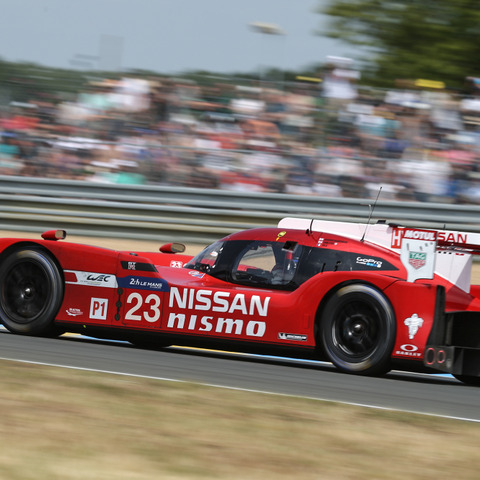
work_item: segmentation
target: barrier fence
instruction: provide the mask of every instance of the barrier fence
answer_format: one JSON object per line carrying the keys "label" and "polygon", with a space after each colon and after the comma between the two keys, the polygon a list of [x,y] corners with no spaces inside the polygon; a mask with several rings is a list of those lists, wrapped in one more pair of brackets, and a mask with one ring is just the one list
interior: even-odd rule
{"label": "barrier fence", "polygon": [[[81,181],[8,176],[0,176],[0,230],[38,232],[58,228],[65,229],[69,234],[132,239],[207,243],[238,230],[262,226],[275,226],[281,218],[288,216],[367,223],[374,199],[330,198],[282,194],[241,192],[162,186],[102,184]],[[463,231],[480,232],[480,207],[473,205],[468,205],[383,201],[380,196],[372,215],[372,222],[379,220],[415,227],[432,228],[444,228]]]}

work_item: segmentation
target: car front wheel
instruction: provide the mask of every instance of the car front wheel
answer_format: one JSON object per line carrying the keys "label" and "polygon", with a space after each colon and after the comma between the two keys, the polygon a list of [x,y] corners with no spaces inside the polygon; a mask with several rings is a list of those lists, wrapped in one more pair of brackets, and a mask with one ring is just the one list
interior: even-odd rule
{"label": "car front wheel", "polygon": [[23,248],[15,251],[8,255],[0,265],[0,321],[10,332],[29,335],[55,335],[57,331],[53,322],[62,302],[64,288],[62,276],[57,266],[51,257],[41,249],[31,248]]}

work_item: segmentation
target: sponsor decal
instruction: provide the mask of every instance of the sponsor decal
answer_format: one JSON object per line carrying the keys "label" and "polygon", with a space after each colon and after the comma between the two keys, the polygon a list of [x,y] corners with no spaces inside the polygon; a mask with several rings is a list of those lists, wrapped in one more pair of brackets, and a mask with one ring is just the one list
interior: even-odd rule
{"label": "sponsor decal", "polygon": [[409,253],[409,257],[408,261],[411,266],[416,269],[422,268],[426,264],[427,256],[426,252],[414,252],[410,251]]}
{"label": "sponsor decal", "polygon": [[286,235],[287,232],[286,231],[282,231],[278,233],[276,240],[277,241]]}
{"label": "sponsor decal", "polygon": [[450,242],[460,244],[466,244],[467,242],[467,235],[466,233],[454,232],[443,231],[439,231],[438,234],[438,238],[439,242]]}
{"label": "sponsor decal", "polygon": [[98,298],[91,298],[90,311],[89,318],[92,319],[102,320],[106,320],[107,316],[108,304],[108,299]]}
{"label": "sponsor decal", "polygon": [[[263,297],[256,295],[246,296],[245,294],[226,291],[213,291],[205,289],[197,289],[171,287],[169,299],[169,308],[173,310],[168,316],[166,328],[195,331],[199,333],[210,332],[228,335],[241,335],[255,337],[263,337],[266,331],[266,322],[259,320],[251,320],[236,317],[241,315],[245,317],[253,316],[266,317],[268,313],[268,308],[271,297]],[[174,310],[184,310],[207,311],[214,315],[203,315],[179,313]],[[231,316],[215,317],[217,313],[231,314]]]}
{"label": "sponsor decal", "polygon": [[167,324],[167,328],[183,330],[185,329],[202,333],[205,332],[212,332],[230,335],[242,335],[256,337],[263,337],[266,330],[266,322],[253,320],[247,321],[240,319],[226,318],[222,317],[216,318],[212,316],[203,316],[200,318],[195,314],[189,315],[188,320],[186,315],[181,313],[170,313]]}
{"label": "sponsor decal", "polygon": [[67,315],[77,317],[75,316],[79,316],[83,315],[83,311],[77,308],[67,308],[66,311]]}
{"label": "sponsor decal", "polygon": [[423,240],[427,241],[431,241],[435,242],[437,239],[437,231],[429,230],[416,229],[400,228],[394,228],[392,232],[392,240],[391,244],[392,248],[401,248],[402,243],[403,239]]}
{"label": "sponsor decal", "polygon": [[205,273],[200,272],[192,270],[190,271],[189,272],[189,276],[190,274],[193,277],[202,279],[205,275]]}
{"label": "sponsor decal", "polygon": [[282,340],[301,341],[307,341],[307,335],[299,334],[295,334],[279,332],[278,335],[278,339]]}
{"label": "sponsor decal", "polygon": [[428,241],[435,241],[437,232],[435,231],[423,230],[419,230],[405,229],[404,231],[403,238],[408,239],[416,239]]}
{"label": "sponsor decal", "polygon": [[126,276],[128,277],[118,278],[117,280],[120,287],[124,288],[142,290],[169,291],[169,286],[168,282],[162,279],[156,278],[133,276]]}
{"label": "sponsor decal", "polygon": [[121,265],[123,269],[129,270],[146,271],[157,271],[155,266],[152,264],[144,262],[126,261],[121,261]]}
{"label": "sponsor decal", "polygon": [[115,275],[111,274],[97,273],[93,272],[77,271],[66,270],[65,273],[71,275],[65,275],[69,280],[65,279],[65,283],[70,284],[74,284],[86,286],[113,288],[117,288],[117,283]]}
{"label": "sponsor decal", "polygon": [[414,314],[410,317],[405,319],[404,323],[408,328],[409,335],[409,339],[413,339],[418,332],[419,328],[423,326],[424,320],[416,314]]}
{"label": "sponsor decal", "polygon": [[170,262],[170,267],[175,268],[181,268],[183,267],[183,263],[182,261],[174,260]]}
{"label": "sponsor decal", "polygon": [[376,260],[372,258],[367,258],[357,257],[356,262],[358,264],[376,268],[381,268],[382,265],[382,261]]}
{"label": "sponsor decal", "polygon": [[418,352],[418,348],[416,345],[410,344],[404,344],[400,346],[400,350],[398,350],[394,353],[397,355],[400,355],[412,357],[420,357],[422,353]]}
{"label": "sponsor decal", "polygon": [[234,293],[227,291],[213,291],[205,289],[199,289],[199,290],[187,288],[180,289],[172,286],[168,303],[170,308],[175,308],[226,313],[234,313],[238,312],[244,315],[257,315],[265,317],[268,313],[268,307],[270,300],[269,296],[262,298],[258,295],[253,295],[249,298],[242,293]]}
{"label": "sponsor decal", "polygon": [[320,238],[319,238],[317,242],[317,247],[326,247],[339,245],[341,243],[348,243],[347,241],[330,239]]}

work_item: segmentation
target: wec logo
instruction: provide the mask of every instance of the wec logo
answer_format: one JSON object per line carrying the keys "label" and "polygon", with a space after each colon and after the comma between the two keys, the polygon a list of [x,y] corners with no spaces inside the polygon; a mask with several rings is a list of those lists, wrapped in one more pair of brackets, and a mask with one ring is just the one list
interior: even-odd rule
{"label": "wec logo", "polygon": [[65,270],[65,274],[69,274],[68,279],[66,277],[65,283],[70,284],[74,284],[93,287],[116,288],[117,286],[116,276],[112,274],[98,273],[94,272],[90,272],[71,270]]}

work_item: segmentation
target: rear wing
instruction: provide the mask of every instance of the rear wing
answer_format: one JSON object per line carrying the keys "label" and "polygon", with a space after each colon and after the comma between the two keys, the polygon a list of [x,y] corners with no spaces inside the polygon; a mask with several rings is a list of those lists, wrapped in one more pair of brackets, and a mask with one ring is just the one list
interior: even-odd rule
{"label": "rear wing", "polygon": [[412,282],[418,279],[431,279],[435,273],[467,292],[470,290],[472,259],[472,255],[480,255],[480,234],[475,233],[444,230],[419,229],[383,223],[367,224],[305,219],[286,217],[279,222],[278,227],[282,228],[302,230],[328,234],[334,234],[384,247],[400,255],[402,262],[408,271],[408,281]]}

